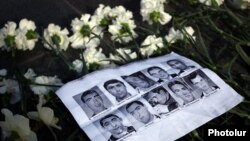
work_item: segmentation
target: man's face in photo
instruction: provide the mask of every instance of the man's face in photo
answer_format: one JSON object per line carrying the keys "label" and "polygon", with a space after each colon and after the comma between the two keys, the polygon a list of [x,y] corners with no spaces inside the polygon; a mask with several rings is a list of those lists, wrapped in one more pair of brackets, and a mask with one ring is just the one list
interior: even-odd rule
{"label": "man's face in photo", "polygon": [[117,98],[122,98],[126,97],[127,93],[127,91],[125,85],[120,82],[116,82],[118,83],[112,83],[107,86],[107,89],[109,92],[110,93]]}
{"label": "man's face in photo", "polygon": [[206,90],[210,88],[210,87],[207,81],[199,75],[196,75],[196,77],[190,80],[194,86],[195,86],[203,90]]}
{"label": "man's face in photo", "polygon": [[84,101],[86,105],[90,108],[95,111],[103,108],[104,107],[103,102],[103,101],[100,95],[95,92],[89,94],[85,96],[84,97]]}
{"label": "man's face in photo", "polygon": [[169,64],[172,68],[180,70],[185,70],[187,67],[184,63],[178,60],[170,60],[172,61],[168,61],[168,66]]}
{"label": "man's face in photo", "polygon": [[153,68],[155,69],[151,69],[149,72],[150,75],[156,78],[159,78],[166,79],[170,76],[169,75],[165,70],[158,68]]}
{"label": "man's face in photo", "polygon": [[129,76],[125,78],[126,81],[135,87],[144,88],[148,88],[150,85],[147,81],[139,77]]}
{"label": "man's face in photo", "polygon": [[152,91],[147,94],[147,99],[150,104],[154,106],[155,105],[159,104],[164,105],[167,100],[170,97],[168,93],[167,94],[164,90],[160,90],[159,93],[153,92]]}
{"label": "man's face in photo", "polygon": [[188,89],[187,87],[181,84],[174,84],[171,88],[172,90],[176,95],[180,97],[184,100],[190,102],[194,100],[194,98],[192,94]]}
{"label": "man's face in photo", "polygon": [[103,127],[107,130],[112,134],[117,134],[115,135],[122,134],[125,130],[123,123],[122,125],[122,120],[119,118],[115,116],[110,116],[112,117],[109,117],[105,119],[102,121],[103,125]]}
{"label": "man's face in photo", "polygon": [[136,119],[141,122],[145,124],[149,122],[150,122],[151,118],[151,114],[146,107],[136,103],[131,104],[133,105],[129,105],[131,106],[127,108],[128,113],[129,113]]}

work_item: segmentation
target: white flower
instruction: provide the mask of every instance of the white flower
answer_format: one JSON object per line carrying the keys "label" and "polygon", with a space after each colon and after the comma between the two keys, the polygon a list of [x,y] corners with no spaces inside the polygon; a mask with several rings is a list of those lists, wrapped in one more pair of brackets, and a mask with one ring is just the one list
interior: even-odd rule
{"label": "white flower", "polygon": [[158,22],[163,25],[167,24],[172,18],[168,13],[164,12],[164,3],[167,1],[163,0],[156,0],[152,1],[146,0],[142,0],[141,3],[141,8],[140,12],[143,18],[143,21],[147,21],[150,24]]}
{"label": "white flower", "polygon": [[1,69],[0,72],[0,78],[2,76],[6,76],[7,74],[7,70],[5,69]]}
{"label": "white flower", "polygon": [[116,50],[118,54],[110,54],[110,57],[109,57],[111,60],[123,62],[126,60],[127,62],[127,60],[131,60],[137,58],[137,54],[136,53],[131,51],[131,49],[119,48],[120,49],[116,49]]}
{"label": "white flower", "polygon": [[[49,93],[50,91],[54,91],[58,88],[51,86],[49,86],[49,85],[54,85],[58,86],[62,85],[62,83],[60,79],[56,76],[53,77],[49,76],[39,76],[35,78],[34,81],[36,83],[39,85],[30,85],[31,89],[35,94],[40,95],[45,95]],[[40,86],[39,84],[46,85],[48,85],[48,86]]]}
{"label": "white flower", "polygon": [[6,50],[9,51],[10,49],[10,47],[14,47],[16,43],[15,37],[16,35],[16,23],[14,22],[9,21],[7,24],[6,23],[4,28],[0,29],[0,47],[2,50]]}
{"label": "white flower", "polygon": [[184,33],[187,32],[185,33],[187,34],[183,34],[180,30],[176,30],[172,27],[169,31],[169,34],[165,36],[165,37],[168,42],[168,43],[172,44],[170,43],[174,43],[178,40],[183,40],[185,37],[185,35],[187,36],[187,35],[192,37],[193,39],[194,40],[195,40],[195,36],[193,36],[194,32],[193,28],[189,26],[190,27],[185,27],[183,30]]}
{"label": "white flower", "polygon": [[221,5],[224,3],[224,0],[199,0],[199,2],[204,4],[208,6],[212,6],[213,5],[213,1],[217,2],[216,3],[216,5],[220,6]]}
{"label": "white flower", "polygon": [[45,29],[43,35],[46,41],[45,43],[44,41],[44,46],[49,49],[51,49],[51,46],[56,49],[63,50],[67,50],[69,44],[69,40],[68,35],[69,33],[67,29],[66,28],[62,29],[61,28],[60,26],[53,24],[49,24],[47,29]]}
{"label": "white flower", "polygon": [[13,115],[13,113],[7,109],[2,109],[1,111],[5,116],[5,121],[1,121],[0,123],[0,126],[4,132],[6,132],[9,137],[12,133],[13,132],[17,133],[21,140],[24,141],[37,141],[37,139],[36,134],[32,131],[31,130],[29,124],[29,119],[21,115]]}
{"label": "white flower", "polygon": [[91,20],[91,15],[89,14],[85,14],[83,15],[82,15],[81,19],[75,18],[76,19],[72,20],[72,24],[71,22],[72,31],[75,33],[70,37],[71,45],[74,48],[83,48],[87,47],[88,48],[93,47],[97,47],[100,43],[100,39],[97,37],[95,36],[102,36],[102,28],[99,26],[97,24],[95,20]]}
{"label": "white flower", "polygon": [[246,9],[250,7],[250,0],[242,0],[241,5],[241,9]]}
{"label": "white flower", "polygon": [[111,20],[109,16],[109,15],[111,11],[111,7],[107,6],[102,5],[104,4],[99,4],[99,6],[95,11],[94,16],[93,14],[92,18],[96,23],[98,25],[102,26],[106,26],[108,25],[110,20]]}
{"label": "white flower", "polygon": [[190,26],[187,27],[186,26],[183,30],[186,36],[190,36],[194,39],[192,40],[195,40],[195,36],[193,36],[194,32],[195,32],[193,28]]}
{"label": "white flower", "polygon": [[114,18],[114,19],[118,17],[123,17],[124,16],[128,18],[129,19],[133,18],[132,12],[127,10],[126,10],[124,6],[117,6],[113,8],[112,9],[109,13],[109,17]]}
{"label": "white flower", "polygon": [[123,43],[127,43],[138,36],[135,32],[134,30],[136,27],[135,22],[134,24],[133,16],[132,12],[127,10],[122,6],[115,6],[117,7],[113,8],[109,14],[110,17],[114,18],[112,23],[109,27],[108,31],[112,34],[111,39],[118,42]]}
{"label": "white flower", "polygon": [[173,28],[170,28],[168,35],[165,36],[166,40],[170,43],[174,43],[175,41],[179,39],[183,39],[183,37],[182,33],[178,30],[176,30],[172,27]]}
{"label": "white flower", "polygon": [[163,48],[164,46],[162,38],[159,37],[158,39],[155,35],[149,35],[143,42],[141,45],[142,47],[141,46],[140,50],[142,54],[142,55],[147,56],[149,56],[153,54],[154,52],[155,51],[159,49],[159,48]]}
{"label": "white flower", "polygon": [[8,79],[4,79],[0,81],[0,93],[3,94],[7,93],[11,94],[10,103],[13,104],[18,103],[16,102],[20,101],[21,98],[19,86],[18,82],[16,80]]}
{"label": "white flower", "polygon": [[37,33],[35,31],[36,27],[34,22],[26,19],[22,19],[19,23],[19,29],[17,30],[16,41],[16,45],[17,49],[22,50],[32,50],[35,46],[35,44],[38,40]]}
{"label": "white flower", "polygon": [[35,78],[36,74],[33,69],[29,68],[25,74],[24,75],[25,78],[31,80],[33,80]]}
{"label": "white flower", "polygon": [[101,66],[101,67],[105,67],[108,66],[109,62],[106,57],[102,52],[102,51],[101,47],[98,51],[96,48],[88,48],[84,51],[83,56],[86,62],[88,67],[91,65],[89,64],[97,64]]}
{"label": "white flower", "polygon": [[83,62],[81,60],[77,59],[76,60],[72,62],[73,66],[74,66],[74,70],[79,73],[81,73],[83,68]]}
{"label": "white flower", "polygon": [[108,31],[112,34],[111,39],[120,43],[127,43],[132,40],[138,36],[135,32],[134,30],[136,27],[134,20],[130,19],[130,16],[126,17],[124,14],[124,16],[120,16],[116,18],[116,21],[111,25],[109,25],[109,27]]}
{"label": "white flower", "polygon": [[39,120],[37,121],[41,120],[45,125],[50,126],[56,128],[60,130],[61,128],[60,126],[56,125],[58,121],[58,119],[59,118],[55,117],[54,112],[51,108],[47,107],[42,107],[43,103],[44,100],[42,95],[39,95],[39,102],[37,106],[37,111],[28,112],[27,114],[30,119]]}

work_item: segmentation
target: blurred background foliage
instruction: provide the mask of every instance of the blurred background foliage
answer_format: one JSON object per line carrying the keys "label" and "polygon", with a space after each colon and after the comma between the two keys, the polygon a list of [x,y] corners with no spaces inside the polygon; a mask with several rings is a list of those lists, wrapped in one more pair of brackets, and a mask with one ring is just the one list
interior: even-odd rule
{"label": "blurred background foliage", "polygon": [[[206,67],[214,71],[239,93],[245,97],[245,101],[235,108],[178,140],[203,140],[204,127],[210,125],[250,125],[250,74],[249,70],[250,60],[250,10],[241,10],[230,0],[226,0],[222,6],[218,7],[208,7],[198,3],[194,0],[170,0],[165,9],[173,18],[170,24],[163,26],[154,25],[150,26],[146,23],[142,21],[140,14],[140,0],[38,0],[10,0],[6,1],[0,0],[0,28],[8,21],[18,21],[23,18],[31,19],[35,21],[40,33],[50,23],[54,23],[70,29],[70,23],[73,18],[78,17],[83,13],[93,13],[100,3],[111,6],[122,5],[133,12],[135,21],[137,26],[136,31],[140,36],[136,40],[139,44],[148,35],[144,33],[155,33],[162,37],[166,35],[170,27],[173,26],[180,29],[187,26],[191,26],[195,29],[196,42],[190,38],[187,40],[179,41],[171,45],[165,42],[165,47],[157,51],[152,57],[159,56],[174,51],[193,60]],[[37,74],[50,75],[57,75],[65,82],[81,77],[73,71],[68,69],[61,59],[48,50],[44,48],[42,43],[38,42],[37,47],[31,51],[17,51],[15,65],[11,59],[11,53],[0,51],[0,69],[5,67],[8,71],[8,78],[14,74],[18,77],[26,72],[28,68],[33,68]],[[72,140],[84,141],[89,139],[77,124],[67,109],[53,92],[47,96],[48,101],[47,106],[52,107],[59,118],[59,125],[62,126],[62,130],[55,130],[51,133],[46,126],[31,121],[31,127],[37,134],[39,140],[52,140],[53,136],[56,136],[57,140],[71,141]],[[9,97],[0,94],[0,107],[7,107],[15,113],[24,114],[28,111],[35,110],[35,106],[30,105],[37,105],[37,97],[33,97],[28,83],[24,82],[21,84],[22,91],[25,95],[20,103],[12,105],[7,102]],[[79,50],[69,48],[66,53],[68,59],[72,61],[78,57]],[[102,43],[105,54],[109,53],[110,49]],[[129,48],[133,43],[126,46],[118,44],[116,46]],[[145,58],[137,58],[140,60]],[[95,67],[91,71],[95,71]]]}

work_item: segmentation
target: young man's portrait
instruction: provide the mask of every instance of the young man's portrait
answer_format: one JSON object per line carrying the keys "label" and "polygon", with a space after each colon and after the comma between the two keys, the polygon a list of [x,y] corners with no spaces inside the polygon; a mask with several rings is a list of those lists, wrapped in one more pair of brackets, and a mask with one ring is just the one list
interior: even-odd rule
{"label": "young man's portrait", "polygon": [[165,114],[177,108],[178,108],[178,103],[176,101],[169,93],[165,88],[161,87],[158,87],[154,89],[146,94],[145,95],[144,97],[150,104],[154,109],[155,110],[157,111],[159,115]]}
{"label": "young man's portrait", "polygon": [[124,137],[124,136],[136,131],[133,126],[128,126],[124,125],[123,120],[122,118],[115,114],[110,114],[100,119],[100,124],[103,129],[107,131],[111,134],[108,140],[109,141],[115,141],[123,137]]}
{"label": "young man's portrait", "polygon": [[109,80],[104,83],[104,87],[110,94],[116,98],[116,101],[120,102],[121,101],[131,96],[132,96],[132,94],[128,92],[128,91],[125,85],[122,81],[115,79],[111,79],[113,80]]}
{"label": "young man's portrait", "polygon": [[182,61],[177,59],[171,59],[170,61],[169,59],[166,63],[173,69],[177,70],[178,72],[175,74],[180,75],[185,72],[191,69],[193,69],[196,67],[194,66],[189,66]]}
{"label": "young man's portrait", "polygon": [[110,101],[97,86],[96,86],[92,88],[88,90],[87,90],[82,93],[78,95],[74,96],[74,98],[76,101],[78,103],[89,118],[93,117],[102,112],[106,110],[112,106],[112,103]]}
{"label": "young man's portrait", "polygon": [[147,73],[151,76],[159,80],[156,82],[160,82],[159,83],[168,81],[173,78],[177,76],[177,74],[170,74],[165,70],[163,68],[156,66],[152,66],[154,67],[151,67],[147,69]]}
{"label": "young man's portrait", "polygon": [[210,79],[209,79],[207,75],[202,72],[201,70],[196,70],[198,71],[193,72],[190,74],[184,77],[184,80],[192,87],[196,90],[196,94],[197,92],[201,97],[212,93],[216,91],[216,90],[220,88]]}
{"label": "young man's portrait", "polygon": [[133,116],[136,120],[144,124],[147,124],[153,121],[157,118],[158,118],[160,117],[151,113],[146,105],[140,101],[134,101],[130,103],[125,106],[125,108],[127,112],[128,113]]}
{"label": "young man's portrait", "polygon": [[122,78],[134,88],[138,90],[143,90],[147,89],[156,84],[156,82],[151,79],[147,77],[141,72],[137,72],[137,73],[132,74],[128,76],[122,76]]}
{"label": "young man's portrait", "polygon": [[191,90],[187,85],[180,81],[175,80],[173,81],[168,83],[168,87],[172,92],[176,96],[183,100],[183,104],[182,105],[188,104],[189,103],[195,100],[196,98],[193,94],[193,92]]}

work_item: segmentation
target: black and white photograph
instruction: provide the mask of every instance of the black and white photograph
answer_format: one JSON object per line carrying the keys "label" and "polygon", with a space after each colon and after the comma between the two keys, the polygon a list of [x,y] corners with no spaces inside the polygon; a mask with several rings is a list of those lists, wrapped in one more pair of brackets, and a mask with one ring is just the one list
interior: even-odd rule
{"label": "black and white photograph", "polygon": [[176,75],[180,76],[186,73],[187,72],[188,72],[197,68],[195,65],[190,62],[186,61],[185,63],[185,61],[178,58],[173,58],[175,59],[170,59],[165,62],[163,62],[171,68],[169,71],[176,74]]}
{"label": "black and white photograph", "polygon": [[215,92],[215,91],[219,89],[219,88],[206,74],[199,69],[200,70],[197,70],[191,73],[184,77],[183,78],[187,84],[191,86],[195,91],[197,93],[202,96],[206,96],[210,94]]}
{"label": "black and white photograph", "polygon": [[103,135],[106,139],[108,141],[115,141],[120,140],[124,138],[125,138],[131,134],[136,132],[136,130],[129,121],[122,113],[118,110],[114,112],[103,117],[95,122],[94,123],[94,124],[100,131],[102,136]]}
{"label": "black and white photograph", "polygon": [[158,87],[145,94],[143,97],[147,100],[156,112],[160,115],[164,115],[169,113],[169,112],[174,110],[178,108],[178,106],[179,106],[177,102],[170,94],[166,89],[160,86],[161,87]]}
{"label": "black and white photograph", "polygon": [[[199,65],[192,61],[174,53],[170,54],[162,57],[149,59],[144,61],[116,68],[106,69],[92,73],[82,79],[75,80],[67,84],[61,89],[57,93],[74,117],[79,126],[83,129],[90,140],[97,141],[142,141],[140,140],[148,141],[155,140],[166,141],[175,140],[187,133],[227,111],[244,99],[232,89],[217,75],[213,71],[204,68],[200,69]],[[174,59],[182,62],[176,67],[168,65],[165,61]],[[185,71],[183,73],[173,76],[172,70],[177,70],[177,69]]]}
{"label": "black and white photograph", "polygon": [[157,113],[150,105],[145,99],[141,98],[140,99],[133,101],[127,104],[121,108],[120,107],[120,111],[124,113],[130,120],[132,123],[136,128],[140,128],[148,125],[152,123],[156,120],[159,120],[160,118],[160,117]]}
{"label": "black and white photograph", "polygon": [[97,86],[94,87],[78,95],[74,96],[74,98],[81,107],[86,114],[89,118],[93,117],[104,111],[108,109],[112,106],[112,103],[110,101]]}
{"label": "black and white photograph", "polygon": [[173,80],[164,85],[165,86],[166,86],[175,98],[175,99],[177,98],[181,100],[182,101],[178,101],[180,105],[185,105],[194,101],[197,99],[201,98],[197,96],[196,95],[193,90],[192,90],[190,86],[189,86],[183,81],[181,80],[183,79],[176,79],[174,80]]}
{"label": "black and white photograph", "polygon": [[118,79],[111,79],[109,80],[105,82],[104,82],[103,86],[108,93],[109,94],[113,96],[117,102],[122,102],[122,101],[127,99],[137,94],[136,92],[131,90],[131,89],[127,84],[126,86],[126,82],[123,81]]}
{"label": "black and white photograph", "polygon": [[124,76],[122,76],[123,79],[132,86],[132,87],[140,92],[143,92],[149,90],[151,88],[153,87],[151,86],[157,85],[157,82],[154,81],[146,76],[146,75],[139,71],[139,72],[134,73],[130,75]]}
{"label": "black and white photograph", "polygon": [[175,73],[170,73],[162,67],[160,66],[154,66],[150,67],[142,71],[145,71],[151,78],[159,83],[163,83],[169,81],[173,78],[177,77],[178,75]]}

